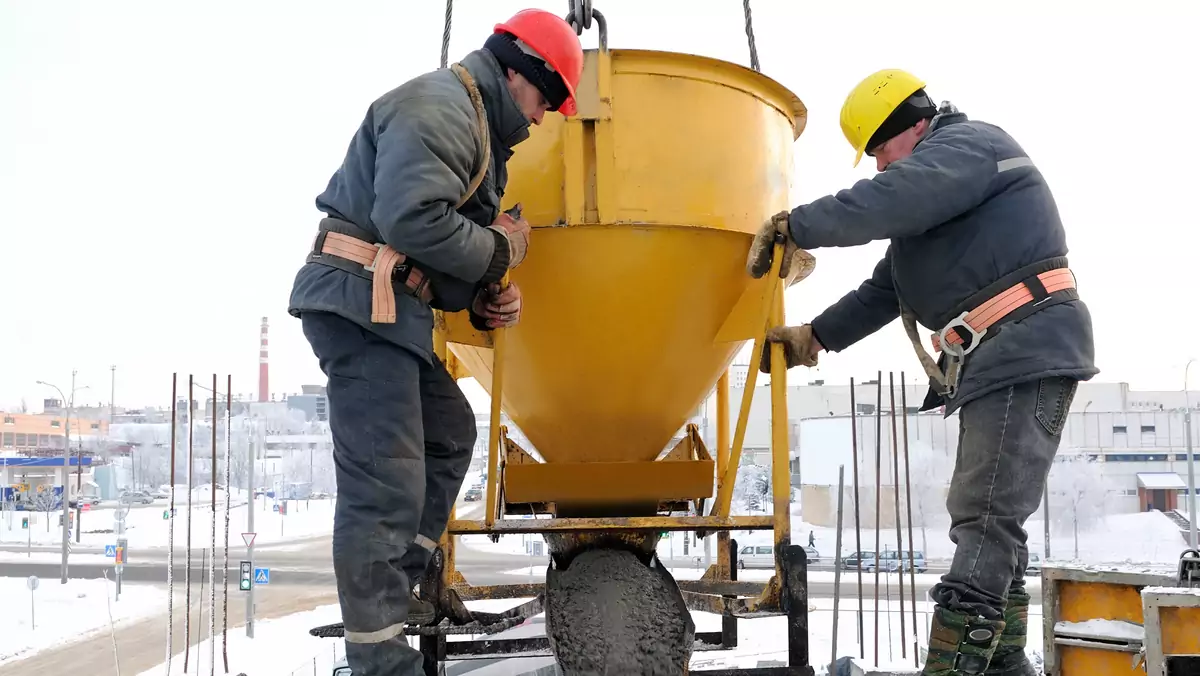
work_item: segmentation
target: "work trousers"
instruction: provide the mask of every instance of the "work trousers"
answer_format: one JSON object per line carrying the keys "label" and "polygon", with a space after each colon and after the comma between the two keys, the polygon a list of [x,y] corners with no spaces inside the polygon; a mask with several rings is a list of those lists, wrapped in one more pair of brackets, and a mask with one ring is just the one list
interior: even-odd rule
{"label": "work trousers", "polygon": [[418,582],[442,533],[468,468],[477,433],[474,414],[463,393],[440,362],[431,365],[410,352],[335,314],[305,311],[302,315],[302,328],[328,380],[328,405],[338,492],[333,526],[333,562],[346,638],[346,657],[354,676],[421,676],[422,658],[403,634],[411,591]]}
{"label": "work trousers", "polygon": [[955,468],[946,504],[951,518],[950,538],[957,546],[949,571],[929,594],[936,603],[950,610],[997,620],[1002,617],[1008,592],[1024,592],[1024,574],[1028,561],[1026,521],[1041,503],[1047,476],[1059,446],[1061,435],[1079,381],[1062,377],[1048,377],[993,391],[960,407],[960,431]]}

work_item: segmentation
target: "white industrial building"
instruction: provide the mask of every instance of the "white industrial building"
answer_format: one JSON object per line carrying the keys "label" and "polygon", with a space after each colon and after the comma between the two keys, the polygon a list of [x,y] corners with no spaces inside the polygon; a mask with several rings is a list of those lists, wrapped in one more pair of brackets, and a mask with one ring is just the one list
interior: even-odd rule
{"label": "white industrial building", "polygon": [[[1158,509],[1186,528],[1188,469],[1184,418],[1187,405],[1195,412],[1200,404],[1200,391],[1132,391],[1126,383],[1082,382],[1072,404],[1050,484],[1052,513],[1086,492],[1094,507],[1109,515]],[[899,485],[905,485],[904,434],[906,424],[914,509],[944,513],[945,492],[953,471],[957,446],[958,414],[944,419],[940,410],[918,413],[928,385],[924,374],[907,374],[902,396],[899,373],[893,377],[898,445],[892,451],[892,398],[888,386],[888,374],[884,372],[882,394],[873,376],[855,384],[855,430],[857,434],[860,500],[868,500],[870,509],[864,511],[864,526],[874,526],[874,495],[877,439],[875,408],[881,401],[880,442],[881,526],[893,525],[896,466],[890,461],[894,453],[899,456]],[[850,487],[854,468],[850,385],[815,384],[788,387],[788,422],[793,485],[799,489],[806,522],[816,525],[834,525],[839,464],[845,467],[845,484]],[[755,387],[744,445],[742,464],[769,465],[771,428],[770,387]],[[700,426],[709,444],[715,441],[715,397],[711,397],[693,420]],[[731,375],[730,426],[736,425],[743,389],[732,385],[745,382],[745,366],[735,366]],[[1200,429],[1192,422],[1193,440],[1200,445]]]}

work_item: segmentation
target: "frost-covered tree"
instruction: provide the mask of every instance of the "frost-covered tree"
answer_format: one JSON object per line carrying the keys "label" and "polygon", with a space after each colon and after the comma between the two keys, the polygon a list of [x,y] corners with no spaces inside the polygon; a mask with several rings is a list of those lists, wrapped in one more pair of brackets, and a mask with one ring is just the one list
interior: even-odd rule
{"label": "frost-covered tree", "polygon": [[61,504],[55,495],[52,489],[48,487],[47,490],[36,492],[33,496],[31,501],[34,509],[45,514],[46,526],[47,533],[50,529],[51,513],[56,511]]}
{"label": "frost-covered tree", "polygon": [[1084,454],[1060,455],[1050,470],[1048,481],[1050,500],[1055,521],[1072,529],[1074,544],[1074,558],[1079,558],[1079,533],[1081,528],[1085,531],[1103,518],[1108,491],[1104,482],[1101,464],[1092,456]]}
{"label": "frost-covered tree", "polygon": [[744,461],[739,467],[733,493],[733,504],[742,506],[748,513],[763,511],[770,502],[771,487],[769,467],[746,461],[743,455]]}
{"label": "frost-covered tree", "polygon": [[909,467],[909,478],[911,482],[911,502],[913,525],[921,530],[922,550],[928,552],[927,533],[928,528],[936,525],[947,514],[945,502],[946,492],[954,467],[954,459],[945,451],[920,444],[910,442]]}

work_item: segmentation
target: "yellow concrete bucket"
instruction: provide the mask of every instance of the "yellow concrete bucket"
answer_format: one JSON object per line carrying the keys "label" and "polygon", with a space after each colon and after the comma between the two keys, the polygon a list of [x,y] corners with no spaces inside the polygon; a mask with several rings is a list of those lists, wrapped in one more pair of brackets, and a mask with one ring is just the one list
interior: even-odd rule
{"label": "yellow concrete bucket", "polygon": [[[773,290],[767,279],[752,280],[744,270],[751,235],[774,213],[789,208],[794,142],[804,128],[807,112],[798,98],[775,80],[735,64],[687,54],[639,50],[588,51],[576,117],[568,120],[550,113],[507,163],[510,176],[503,207],[519,203],[534,229],[527,260],[510,274],[525,297],[521,324],[505,331],[501,405],[546,462],[505,469],[504,501],[554,503],[596,506],[622,516],[632,502],[709,497],[714,471],[684,471],[688,463],[653,462],[701,403],[747,339],[761,334],[765,320],[762,297]],[[492,392],[492,337],[472,331],[464,313],[438,317],[438,326],[451,351],[488,392]]]}

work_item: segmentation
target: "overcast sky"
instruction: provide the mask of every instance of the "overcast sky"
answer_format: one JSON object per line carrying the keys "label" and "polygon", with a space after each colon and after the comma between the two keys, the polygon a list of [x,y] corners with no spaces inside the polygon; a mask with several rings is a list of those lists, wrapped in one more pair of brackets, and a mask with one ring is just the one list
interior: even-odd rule
{"label": "overcast sky", "polygon": [[[34,412],[53,392],[35,383],[41,378],[69,388],[72,367],[78,369],[79,403],[108,402],[110,365],[116,364],[116,402],[126,406],[168,404],[172,371],[210,383],[212,373],[232,374],[235,393],[256,392],[259,318],[270,317],[271,390],[295,393],[301,384],[325,382],[297,321],[286,313],[289,290],[320,218],[314,206],[370,102],[399,83],[438,66],[444,6],[440,1],[132,1],[0,0],[0,198],[5,210],[0,321],[0,406],[15,408],[24,397]],[[856,169],[836,118],[850,87],[875,69],[899,66],[920,75],[935,100],[949,99],[971,117],[999,124],[1022,144],[1051,184],[1067,229],[1071,264],[1094,319],[1100,381],[1125,381],[1139,389],[1178,389],[1195,346],[1195,252],[1200,236],[1195,195],[1196,27],[1200,9],[1188,0],[1097,3],[997,2],[947,5],[893,2],[753,0],[755,34],[763,72],[797,93],[809,109],[808,127],[796,144],[795,204],[805,203],[873,174],[870,158]],[[609,47],[684,51],[749,65],[740,1],[595,0],[609,20]],[[886,243],[817,251],[817,272],[787,294],[788,323],[805,322],[867,277]],[[873,376],[875,369],[921,372],[898,321],[842,354],[821,356],[821,368],[792,370],[792,383]],[[525,6],[538,6],[566,15],[567,1],[457,0],[450,49],[452,60],[480,46],[494,24]],[[477,407],[486,401],[477,385],[466,385]],[[596,46],[595,29],[583,35],[584,47]]]}

